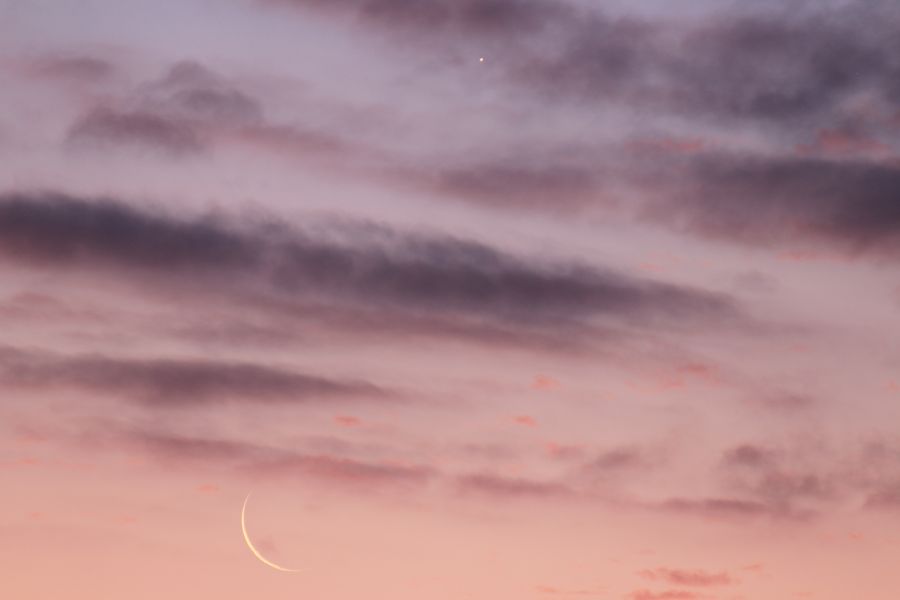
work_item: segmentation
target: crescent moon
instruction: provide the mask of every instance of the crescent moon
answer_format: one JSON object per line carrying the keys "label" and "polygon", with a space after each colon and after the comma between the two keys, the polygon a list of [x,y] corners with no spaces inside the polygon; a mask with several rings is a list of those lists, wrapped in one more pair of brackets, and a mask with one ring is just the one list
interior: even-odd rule
{"label": "crescent moon", "polygon": [[248,547],[255,557],[264,564],[278,571],[293,573],[300,572],[296,569],[290,569],[279,565],[265,558],[257,549],[253,544],[249,536],[246,526],[246,510],[250,495],[249,493],[244,502],[241,513],[241,525],[244,539]]}

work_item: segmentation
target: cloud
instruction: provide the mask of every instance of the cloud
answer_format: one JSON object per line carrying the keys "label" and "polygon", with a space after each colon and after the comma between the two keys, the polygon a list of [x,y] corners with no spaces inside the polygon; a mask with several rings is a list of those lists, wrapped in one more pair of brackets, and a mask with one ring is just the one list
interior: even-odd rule
{"label": "cloud", "polygon": [[558,380],[550,376],[542,374],[537,374],[533,379],[530,388],[536,390],[545,391],[559,388],[561,384]]}
{"label": "cloud", "polygon": [[729,484],[733,489],[748,494],[769,506],[773,514],[810,514],[809,504],[816,505],[834,500],[839,494],[838,483],[841,479],[840,474],[833,470],[819,472],[818,470],[806,465],[798,457],[795,461],[797,465],[788,464],[774,451],[754,445],[742,445],[726,452],[722,459],[721,465],[727,472],[730,479]]}
{"label": "cloud", "polygon": [[810,409],[819,404],[818,399],[809,395],[794,393],[783,392],[749,398],[750,403],[764,409],[787,414],[793,414]]}
{"label": "cloud", "polygon": [[519,425],[529,427],[538,427],[538,422],[534,417],[527,415],[518,415],[513,418],[514,422]]}
{"label": "cloud", "polygon": [[186,222],[162,215],[155,215],[111,201],[82,199],[58,194],[14,194],[0,194],[0,249],[8,257],[48,264],[76,265],[83,263],[98,265],[119,265],[131,268],[205,270],[213,269],[218,265],[233,269],[258,264],[261,250],[258,244],[210,220]]}
{"label": "cloud", "polygon": [[900,207],[895,200],[900,190],[900,168],[885,164],[812,158],[722,155],[708,155],[689,162],[670,184],[678,191],[667,200],[655,204],[646,211],[647,218],[687,232],[749,244],[768,244],[825,243],[835,245],[848,254],[895,254],[900,248]]}
{"label": "cloud", "polygon": [[517,478],[510,478],[489,474],[473,474],[457,478],[457,487],[464,492],[473,492],[502,497],[525,498],[547,498],[571,496],[574,492],[568,487],[560,483],[539,481]]}
{"label": "cloud", "polygon": [[423,486],[439,473],[431,467],[421,464],[402,464],[342,457],[319,453],[313,454],[271,446],[262,446],[242,441],[177,435],[150,431],[132,430],[113,433],[112,441],[135,446],[168,463],[182,463],[188,461],[202,461],[229,467],[246,476],[258,478],[307,478],[330,484],[356,486],[400,487]]}
{"label": "cloud", "polygon": [[803,119],[838,110],[851,93],[871,90],[889,99],[895,94],[895,85],[891,80],[899,64],[891,49],[891,14],[879,9],[879,2],[797,12],[789,16],[784,10],[766,13],[729,15],[692,29],[683,39],[679,51],[668,61],[660,61],[671,69],[667,92],[671,101],[684,110],[708,111],[734,117],[745,117],[783,122],[796,118]]}
{"label": "cloud", "polygon": [[768,467],[774,462],[773,451],[750,444],[745,444],[729,450],[725,454],[723,458],[723,465],[730,467]]}
{"label": "cloud", "polygon": [[571,10],[564,5],[536,0],[436,0],[429,2],[420,2],[416,0],[257,0],[262,3],[337,13],[349,14],[358,19],[385,27],[406,29],[423,35],[451,31],[456,33],[495,35],[501,33],[512,34],[533,32],[542,29],[549,23],[568,14]]}
{"label": "cloud", "polygon": [[541,594],[557,596],[602,596],[606,592],[605,588],[587,589],[562,589],[557,587],[544,585],[538,585],[535,589]]}
{"label": "cloud", "polygon": [[651,473],[666,462],[668,452],[661,448],[643,447],[639,445],[622,445],[610,447],[598,452],[587,453],[583,448],[577,446],[559,451],[560,456],[572,459],[579,458],[576,469],[572,474],[586,489],[598,492],[602,495],[628,481],[635,482],[647,479]]}
{"label": "cloud", "polygon": [[[572,136],[549,153],[539,150],[553,145],[550,135],[535,133],[515,141],[515,152],[485,151],[480,157],[446,157],[438,164],[417,164],[394,173],[395,179],[436,190],[450,197],[511,209],[528,208],[551,212],[610,208],[625,184],[645,189],[655,200],[645,214],[652,222],[693,234],[749,244],[836,243],[845,254],[900,250],[895,198],[900,180],[891,132],[896,129],[896,105],[900,98],[900,50],[894,34],[900,22],[889,1],[847,3],[842,6],[811,6],[789,11],[774,5],[709,12],[701,19],[672,19],[622,16],[606,11],[541,0],[447,1],[423,3],[410,0],[270,0],[267,4],[354,18],[404,44],[419,36],[425,50],[446,55],[446,45],[497,44],[505,48],[504,60],[497,62],[498,83],[516,99],[506,106],[535,105],[540,114],[565,102],[576,102],[586,121],[619,108],[663,129],[670,129],[674,119],[702,132],[688,136],[662,131],[657,153],[666,155],[659,167],[645,155],[653,148],[634,153],[633,142],[573,144]],[[717,138],[738,139],[737,131],[758,131],[757,127],[772,127],[764,147],[714,154]],[[811,140],[819,150],[803,156],[796,151]]]}
{"label": "cloud", "polygon": [[[249,344],[263,347],[280,346],[320,336],[336,341],[381,341],[400,338],[416,340],[420,343],[437,340],[492,348],[517,349],[528,351],[549,351],[561,354],[582,354],[593,346],[622,339],[621,331],[582,324],[578,330],[560,323],[555,327],[542,327],[542,323],[489,322],[483,319],[461,317],[457,315],[405,311],[400,307],[325,306],[288,297],[280,299],[255,299],[244,302],[238,301],[233,310],[223,311],[215,324],[204,320],[176,325],[168,332],[176,337],[206,344],[215,343],[227,346],[234,343]],[[588,328],[594,333],[589,340],[585,336]]]}
{"label": "cloud", "polygon": [[304,156],[308,155],[325,156],[341,154],[346,157],[356,151],[361,151],[361,148],[352,147],[339,136],[333,133],[316,129],[267,123],[251,127],[244,127],[233,132],[232,139],[246,145],[263,149],[280,156]]}
{"label": "cloud", "polygon": [[772,507],[761,502],[736,498],[718,497],[710,497],[706,498],[671,498],[660,504],[660,508],[668,511],[691,514],[702,517],[717,518],[755,518],[767,516],[792,516],[773,513]]}
{"label": "cloud", "polygon": [[694,592],[683,590],[668,590],[656,592],[651,590],[641,589],[633,592],[628,596],[632,600],[696,600],[701,597]]}
{"label": "cloud", "polygon": [[434,175],[431,168],[425,176],[420,173],[410,174],[419,177],[433,189],[451,196],[508,208],[532,208],[564,210],[569,211],[584,206],[597,199],[602,190],[602,172],[598,167],[549,161],[544,162],[522,157],[517,159],[484,164],[440,168]]}
{"label": "cloud", "polygon": [[350,153],[350,148],[337,134],[310,126],[299,126],[273,122],[267,118],[261,101],[227,78],[197,62],[183,61],[174,64],[159,78],[147,81],[117,98],[106,99],[103,104],[94,107],[75,121],[67,132],[66,143],[70,150],[85,149],[113,151],[124,148],[155,151],[175,158],[206,153],[219,143],[230,142],[264,149],[277,154],[330,155],[336,152]]}
{"label": "cloud", "polygon": [[645,578],[654,581],[659,581],[678,586],[699,587],[705,587],[729,585],[736,582],[727,572],[709,572],[701,570],[687,570],[679,569],[657,568],[657,569],[641,571],[640,575]]}
{"label": "cloud", "polygon": [[864,507],[868,509],[894,510],[900,507],[900,460],[900,449],[895,441],[877,440],[866,445],[858,458],[858,464],[852,465],[852,477],[847,478],[854,484],[856,491],[861,491],[865,496]]}
{"label": "cloud", "polygon": [[112,441],[132,445],[158,458],[168,461],[208,461],[221,463],[260,458],[274,452],[274,450],[241,441],[181,436],[174,434],[148,431],[135,430],[131,431],[116,431],[107,435]]}
{"label": "cloud", "polygon": [[815,518],[841,507],[847,510],[892,508],[900,505],[898,457],[900,453],[895,444],[875,439],[856,446],[845,441],[838,453],[820,443],[810,447],[795,445],[782,449],[756,444],[744,444],[725,450],[719,462],[717,483],[725,492],[722,496],[701,498],[672,498],[656,506],[662,509],[711,518],[753,519],[765,518],[801,521]]}
{"label": "cloud", "polygon": [[602,452],[582,466],[583,475],[591,479],[600,480],[607,484],[608,478],[617,476],[632,472],[646,470],[654,467],[659,463],[659,459],[644,449],[629,446],[613,448]]}
{"label": "cloud", "polygon": [[585,449],[581,445],[563,444],[551,441],[545,444],[545,452],[547,456],[555,460],[566,461],[581,459],[585,453]]}
{"label": "cloud", "polygon": [[436,37],[445,44],[494,44],[507,50],[501,67],[513,89],[525,87],[547,102],[573,101],[593,106],[600,100],[657,112],[711,119],[736,119],[801,127],[812,120],[832,121],[835,116],[848,114],[847,105],[852,97],[867,94],[889,106],[900,97],[900,86],[896,82],[900,67],[895,36],[897,17],[890,2],[860,2],[838,7],[818,7],[787,11],[770,5],[754,10],[724,10],[697,21],[620,16],[609,12],[544,0],[444,0],[424,3],[413,0],[260,0],[261,5],[293,7],[353,18],[374,28],[391,31],[401,41],[418,40],[433,50]]}
{"label": "cloud", "polygon": [[841,158],[864,158],[872,160],[890,160],[894,155],[894,151],[889,145],[876,138],[873,134],[858,131],[848,128],[847,130],[835,129],[823,129],[816,133],[812,143],[798,145],[798,152],[802,154]]}
{"label": "cloud", "polygon": [[360,418],[348,415],[336,415],[333,419],[336,424],[342,427],[351,428],[355,427],[359,427],[363,423]]}
{"label": "cloud", "polygon": [[199,406],[226,401],[245,403],[282,403],[328,401],[343,398],[387,398],[390,392],[369,383],[314,376],[260,365],[191,359],[161,359],[145,360],[114,358],[93,355],[65,356],[7,349],[2,350],[3,363],[0,367],[0,382],[6,385],[26,389],[65,387],[134,398],[149,406],[178,408]]}
{"label": "cloud", "polygon": [[865,502],[865,506],[869,508],[886,509],[896,509],[900,508],[900,483],[885,484],[870,494]]}
{"label": "cloud", "polygon": [[87,55],[48,55],[37,58],[29,63],[29,71],[39,76],[64,79],[77,82],[92,83],[98,83],[109,79],[116,73],[117,69],[114,64],[107,60]]}
{"label": "cloud", "polygon": [[270,476],[306,476],[328,481],[347,484],[368,486],[373,484],[414,485],[422,485],[428,482],[436,473],[432,468],[424,465],[410,464],[377,463],[322,455],[307,455],[303,456],[289,456],[256,462],[251,465],[249,471],[254,474],[260,474]]}
{"label": "cloud", "polygon": [[697,320],[726,321],[740,319],[738,308],[728,296],[640,279],[579,264],[516,257],[475,242],[446,237],[406,233],[364,223],[333,224],[328,230],[294,227],[271,222],[237,227],[219,219],[179,219],[103,199],[95,200],[52,194],[10,194],[0,195],[0,257],[47,266],[111,271],[140,283],[197,289],[202,285],[225,291],[240,279],[240,287],[285,299],[423,316],[450,316],[498,323],[560,324],[608,320],[614,323],[683,323]]}
{"label": "cloud", "polygon": [[26,291],[8,296],[0,301],[0,318],[20,323],[31,321],[45,322],[55,319],[64,319],[98,321],[109,317],[95,310],[66,302],[58,298],[42,293]]}
{"label": "cloud", "polygon": [[67,143],[74,148],[88,148],[101,149],[124,146],[155,151],[174,156],[197,155],[205,149],[205,145],[199,133],[188,123],[152,113],[140,111],[120,111],[108,108],[96,108],[75,122],[67,134]]}
{"label": "cloud", "polygon": [[199,63],[191,61],[181,61],[173,65],[162,78],[142,85],[139,89],[137,102],[145,109],[183,121],[233,127],[259,125],[265,119],[260,101],[238,88],[222,76]]}

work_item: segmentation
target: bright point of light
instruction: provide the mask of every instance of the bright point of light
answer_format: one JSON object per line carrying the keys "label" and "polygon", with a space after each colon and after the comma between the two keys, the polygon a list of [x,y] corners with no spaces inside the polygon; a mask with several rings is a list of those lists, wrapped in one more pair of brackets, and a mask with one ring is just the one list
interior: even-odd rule
{"label": "bright point of light", "polygon": [[485,60],[485,58],[484,57],[480,57],[479,60],[479,62],[483,63]]}

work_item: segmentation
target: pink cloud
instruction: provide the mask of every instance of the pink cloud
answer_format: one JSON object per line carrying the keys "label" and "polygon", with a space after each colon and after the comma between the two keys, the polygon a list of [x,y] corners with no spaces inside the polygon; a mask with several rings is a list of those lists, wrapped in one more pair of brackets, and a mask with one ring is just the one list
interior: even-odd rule
{"label": "pink cloud", "polygon": [[362,423],[361,419],[353,416],[343,415],[338,415],[333,418],[335,423],[342,427],[351,428],[360,426]]}
{"label": "pink cloud", "polygon": [[561,589],[553,586],[541,585],[536,586],[536,590],[542,594],[557,596],[595,596],[602,595],[605,591],[602,589]]}
{"label": "pink cloud", "polygon": [[513,418],[514,422],[520,425],[528,427],[534,427],[538,426],[538,422],[533,417],[526,415],[519,415]]}
{"label": "pink cloud", "polygon": [[421,485],[425,483],[436,473],[428,466],[402,464],[391,462],[367,462],[324,455],[311,455],[309,456],[293,456],[267,461],[261,461],[251,467],[251,472],[284,475],[295,473],[338,484],[396,486]]}
{"label": "pink cloud", "polygon": [[579,458],[584,455],[584,448],[577,445],[572,445],[560,444],[552,441],[545,443],[545,453],[551,458],[558,460],[571,460]]}
{"label": "pink cloud", "polygon": [[761,573],[764,569],[764,565],[760,563],[755,563],[753,564],[746,565],[741,569],[748,572],[757,573]]}
{"label": "pink cloud", "polygon": [[821,155],[837,157],[846,156],[858,157],[864,156],[875,159],[893,157],[893,148],[875,138],[857,133],[832,129],[822,129],[817,134],[814,141],[809,144],[802,144],[797,147],[797,151],[802,155]]}
{"label": "pink cloud", "polygon": [[645,570],[640,572],[641,576],[648,580],[665,582],[672,585],[699,587],[729,585],[736,582],[727,572],[709,572],[701,570],[691,570],[660,568],[652,570]]}
{"label": "pink cloud", "polygon": [[459,487],[464,491],[472,491],[496,496],[519,497],[550,497],[572,495],[572,490],[561,484],[554,482],[539,481],[519,478],[510,478],[488,474],[477,474],[463,477],[458,480]]}
{"label": "pink cloud", "polygon": [[35,467],[40,466],[44,463],[40,459],[32,457],[25,457],[20,459],[0,461],[0,469],[34,468]]}
{"label": "pink cloud", "polygon": [[544,391],[554,389],[560,387],[560,382],[554,378],[543,374],[537,374],[534,378],[531,384],[531,389]]}
{"label": "pink cloud", "polygon": [[633,591],[628,597],[632,600],[694,600],[701,597],[693,592],[682,590],[668,590],[657,592],[644,589]]}

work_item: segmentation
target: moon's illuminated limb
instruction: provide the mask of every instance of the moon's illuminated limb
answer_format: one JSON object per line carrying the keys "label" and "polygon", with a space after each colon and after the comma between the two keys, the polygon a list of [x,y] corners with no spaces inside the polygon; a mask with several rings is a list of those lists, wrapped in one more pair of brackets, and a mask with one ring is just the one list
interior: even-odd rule
{"label": "moon's illuminated limb", "polygon": [[289,569],[272,562],[264,557],[255,547],[251,541],[247,531],[245,515],[248,501],[249,501],[250,494],[249,493],[244,502],[241,514],[241,523],[244,539],[247,545],[256,558],[266,565],[279,571],[293,573],[300,571],[296,569]]}

